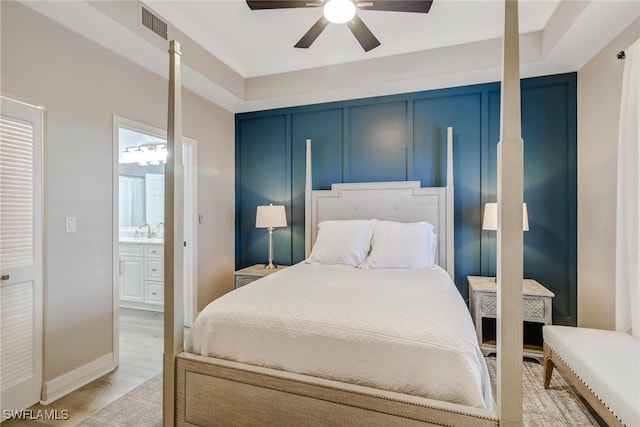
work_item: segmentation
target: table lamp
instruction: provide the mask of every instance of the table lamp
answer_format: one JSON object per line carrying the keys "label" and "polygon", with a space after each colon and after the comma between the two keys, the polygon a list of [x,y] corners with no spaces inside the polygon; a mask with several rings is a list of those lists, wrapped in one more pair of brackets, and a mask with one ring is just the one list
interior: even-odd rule
{"label": "table lamp", "polygon": [[[497,231],[497,203],[486,203],[485,205],[484,212],[482,228],[484,230],[490,230]],[[523,203],[523,231],[529,231],[528,214],[527,207],[526,203]]]}
{"label": "table lamp", "polygon": [[[485,206],[484,212],[482,230],[497,230],[497,203],[486,203]],[[529,231],[528,214],[527,207],[526,203],[523,203],[523,231]]]}
{"label": "table lamp", "polygon": [[258,206],[256,216],[256,228],[267,228],[269,235],[269,257],[268,264],[264,266],[267,269],[274,269],[278,267],[273,262],[273,232],[274,228],[287,226],[285,207],[281,205],[275,205],[271,204],[267,206]]}

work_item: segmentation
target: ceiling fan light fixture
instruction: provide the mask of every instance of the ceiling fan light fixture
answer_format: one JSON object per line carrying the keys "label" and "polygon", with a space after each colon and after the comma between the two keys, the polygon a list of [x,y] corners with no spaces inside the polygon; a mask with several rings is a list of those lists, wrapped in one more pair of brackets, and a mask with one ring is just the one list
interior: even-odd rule
{"label": "ceiling fan light fixture", "polygon": [[352,0],[330,0],[323,6],[323,13],[326,19],[332,23],[341,24],[350,21],[356,15],[356,6]]}

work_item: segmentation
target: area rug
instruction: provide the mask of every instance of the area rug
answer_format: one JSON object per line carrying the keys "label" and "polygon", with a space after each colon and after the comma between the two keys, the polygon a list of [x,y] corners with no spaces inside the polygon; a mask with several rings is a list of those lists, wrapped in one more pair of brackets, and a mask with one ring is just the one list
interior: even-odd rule
{"label": "area rug", "polygon": [[[599,422],[595,419],[574,392],[555,371],[553,375],[550,388],[545,390],[542,384],[542,365],[534,361],[524,360],[523,365],[523,409],[524,425],[528,427],[550,427],[571,426],[575,427],[600,426]],[[162,375],[160,373],[81,422],[76,426],[87,427],[128,427],[132,426],[141,427],[154,427],[162,425]],[[492,382],[493,393],[495,397],[496,357],[486,357],[487,363]]]}
{"label": "area rug", "polygon": [[160,373],[145,382],[92,415],[80,422],[75,426],[88,427],[162,427],[162,374]]}
{"label": "area rug", "polygon": [[[551,378],[550,388],[545,390],[543,384],[543,366],[538,362],[525,359],[523,363],[523,417],[524,425],[528,427],[549,427],[570,426],[577,427],[598,426],[602,425],[592,415],[588,408],[555,370]],[[496,357],[486,357],[487,364],[492,384],[493,395],[496,396]]]}

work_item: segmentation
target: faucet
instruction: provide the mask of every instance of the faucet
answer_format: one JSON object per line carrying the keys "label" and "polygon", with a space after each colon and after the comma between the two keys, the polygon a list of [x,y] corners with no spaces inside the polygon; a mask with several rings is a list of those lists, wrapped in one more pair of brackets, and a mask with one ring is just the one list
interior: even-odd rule
{"label": "faucet", "polygon": [[147,228],[147,232],[146,236],[147,238],[151,238],[152,236],[152,230],[151,225],[145,222],[141,224],[138,229],[139,230],[144,227],[146,226]]}

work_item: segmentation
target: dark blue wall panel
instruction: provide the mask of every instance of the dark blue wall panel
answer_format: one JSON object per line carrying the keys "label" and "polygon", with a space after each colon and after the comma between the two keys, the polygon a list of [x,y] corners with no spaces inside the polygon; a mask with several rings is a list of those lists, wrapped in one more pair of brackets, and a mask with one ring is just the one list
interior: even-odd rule
{"label": "dark blue wall panel", "polygon": [[[500,99],[500,83],[462,87],[240,114],[236,115],[236,244],[236,268],[266,261],[267,255],[266,230],[255,230],[255,206],[269,202],[285,204],[291,226],[276,231],[276,262],[287,264],[304,260],[304,215],[305,139],[313,140],[313,173],[314,189],[325,189],[335,182],[418,180],[425,186],[441,186],[446,184],[446,128],[454,127],[455,242],[456,284],[464,298],[468,297],[467,275],[495,275],[495,232],[481,230],[483,204],[496,201],[496,156],[499,137]],[[576,208],[577,204],[576,169],[576,73],[522,80],[522,131],[525,148],[525,200],[529,208],[530,231],[525,234],[524,277],[535,278],[554,292],[554,323],[576,324]]]}
{"label": "dark blue wall panel", "polygon": [[[454,243],[456,250],[455,257],[456,283],[465,283],[467,275],[471,275],[480,270],[480,229],[476,226],[481,204],[481,165],[480,161],[482,144],[481,133],[481,105],[482,93],[477,92],[463,95],[442,96],[414,100],[413,179],[420,180],[423,186],[446,186],[446,149],[447,127],[453,127],[454,159],[454,221],[456,225]],[[460,286],[463,297],[468,298],[467,286]]]}
{"label": "dark blue wall panel", "polygon": [[[287,139],[286,115],[279,116],[250,118],[239,120],[236,127],[238,140],[243,142],[236,144],[236,244],[237,262],[241,265],[249,265],[266,262],[268,258],[268,235],[266,229],[255,229],[256,207],[260,205],[276,204],[285,204],[288,212],[288,221],[290,216],[290,160]],[[274,258],[283,263],[291,263],[290,227],[274,231]]]}
{"label": "dark blue wall panel", "polygon": [[[577,263],[576,242],[577,190],[577,157],[575,144],[565,144],[566,139],[575,140],[576,134],[575,126],[576,116],[569,106],[575,102],[575,87],[561,81],[543,80],[531,86],[525,86],[522,91],[523,103],[523,138],[525,142],[525,199],[530,211],[530,232],[526,233],[525,260],[525,274],[553,287],[555,294],[554,303],[555,313],[566,321],[576,318],[576,271],[566,267]],[[546,110],[534,109],[534,105],[550,105]]]}
{"label": "dark blue wall panel", "polygon": [[[522,84],[522,135],[524,143],[524,199],[528,208],[530,231],[524,233],[524,276],[536,279],[556,294],[553,301],[554,323],[576,324],[577,249],[576,230],[577,189],[576,124],[576,83],[574,74],[524,80]],[[489,93],[489,135],[487,171],[486,202],[497,201],[497,172],[496,159],[500,120],[500,94],[499,87]],[[484,231],[483,248],[483,275],[495,275],[496,249],[496,231]]]}
{"label": "dark blue wall panel", "polygon": [[304,207],[306,139],[311,139],[313,143],[313,151],[312,164],[314,189],[330,189],[332,183],[343,182],[343,171],[344,167],[343,156],[343,108],[337,108],[318,111],[291,113],[292,135],[292,174],[293,178],[292,187],[292,244],[293,264],[304,259]]}
{"label": "dark blue wall panel", "polygon": [[394,102],[355,106],[348,109],[349,118],[348,127],[348,165],[346,177],[349,182],[386,181],[403,181],[407,179],[407,101]]}

